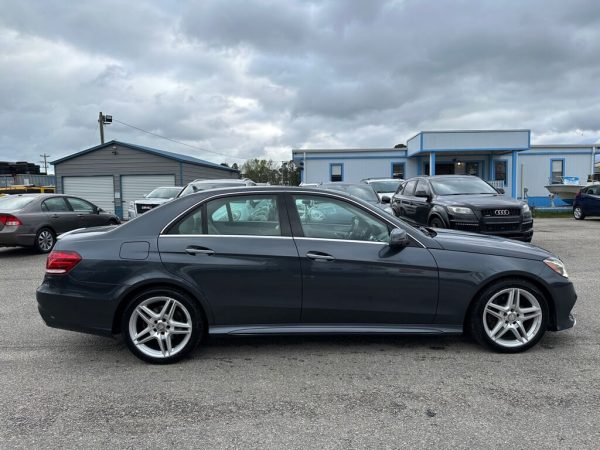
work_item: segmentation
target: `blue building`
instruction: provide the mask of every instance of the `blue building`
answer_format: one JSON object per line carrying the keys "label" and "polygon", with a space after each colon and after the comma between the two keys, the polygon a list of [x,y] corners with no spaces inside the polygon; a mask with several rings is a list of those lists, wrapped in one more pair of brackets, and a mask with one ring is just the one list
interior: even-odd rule
{"label": "blue building", "polygon": [[[595,145],[531,145],[531,130],[471,130],[466,131],[423,131],[410,138],[404,148],[320,149],[293,149],[293,160],[303,163],[302,181],[308,183],[335,181],[357,182],[367,177],[391,177],[404,179],[423,174],[468,174],[478,176],[496,187],[501,187],[514,198],[527,198],[531,206],[550,206],[550,198],[545,186],[566,176],[579,178],[581,184],[585,184],[590,174],[594,173],[594,165],[597,149]],[[561,205],[560,199],[556,198],[554,204]]]}

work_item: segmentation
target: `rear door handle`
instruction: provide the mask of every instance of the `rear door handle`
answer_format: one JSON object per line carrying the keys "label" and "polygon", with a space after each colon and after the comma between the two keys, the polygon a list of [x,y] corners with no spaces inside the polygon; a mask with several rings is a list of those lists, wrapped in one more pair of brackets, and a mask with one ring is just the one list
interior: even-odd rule
{"label": "rear door handle", "polygon": [[331,261],[335,260],[335,257],[331,255],[325,253],[319,252],[310,251],[306,253],[306,257],[313,260],[327,261]]}
{"label": "rear door handle", "polygon": [[185,249],[185,252],[191,255],[203,254],[206,255],[210,256],[216,254],[214,253],[216,252],[211,249],[203,247],[197,246],[190,246]]}

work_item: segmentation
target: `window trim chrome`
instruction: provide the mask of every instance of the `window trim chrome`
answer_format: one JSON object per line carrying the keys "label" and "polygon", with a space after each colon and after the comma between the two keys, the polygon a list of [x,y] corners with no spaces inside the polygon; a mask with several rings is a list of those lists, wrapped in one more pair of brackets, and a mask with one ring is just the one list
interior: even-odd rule
{"label": "window trim chrome", "polygon": [[[209,235],[205,234],[183,235],[171,235],[164,233],[174,223],[194,209],[212,200],[223,197],[254,194],[267,195],[273,195],[288,194],[292,196],[297,195],[313,195],[334,198],[351,203],[363,210],[379,218],[394,228],[402,228],[392,222],[382,214],[378,212],[365,209],[363,205],[351,198],[339,195],[333,192],[325,190],[296,191],[284,190],[247,190],[245,188],[243,192],[221,192],[205,198],[186,209],[169,222],[162,229],[159,234],[159,238],[166,236],[199,237],[213,236],[218,237],[246,237],[279,238],[289,238],[300,239],[305,237],[287,236],[268,236],[246,235]],[[408,236],[419,244],[423,248],[428,248],[422,242],[411,233],[407,232]],[[370,241],[353,241],[341,239],[332,239],[332,241],[341,242],[363,242],[378,243]],[[310,239],[323,239],[321,238],[307,238]],[[386,244],[382,242],[378,244]]]}

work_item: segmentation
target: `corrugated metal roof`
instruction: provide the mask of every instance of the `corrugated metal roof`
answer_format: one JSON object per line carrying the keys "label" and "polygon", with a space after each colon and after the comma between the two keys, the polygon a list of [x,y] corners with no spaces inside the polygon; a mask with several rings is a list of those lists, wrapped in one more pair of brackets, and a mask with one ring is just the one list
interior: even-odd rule
{"label": "corrugated metal roof", "polygon": [[160,156],[180,162],[209,167],[221,169],[227,171],[240,172],[237,170],[204,160],[187,155],[175,153],[167,151],[129,143],[113,140],[112,140],[103,144],[87,149],[75,153],[51,162],[50,164],[55,165],[63,162],[109,146],[117,145]]}

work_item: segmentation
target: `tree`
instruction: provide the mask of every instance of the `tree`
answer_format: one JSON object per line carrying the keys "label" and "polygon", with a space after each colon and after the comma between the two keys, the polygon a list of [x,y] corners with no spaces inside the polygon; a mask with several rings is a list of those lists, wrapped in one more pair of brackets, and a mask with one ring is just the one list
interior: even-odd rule
{"label": "tree", "polygon": [[272,185],[290,185],[294,186],[300,184],[300,171],[296,164],[292,161],[284,161],[279,165],[271,160],[260,160],[256,158],[244,163],[241,170],[243,176],[252,180],[258,183],[268,183]]}

